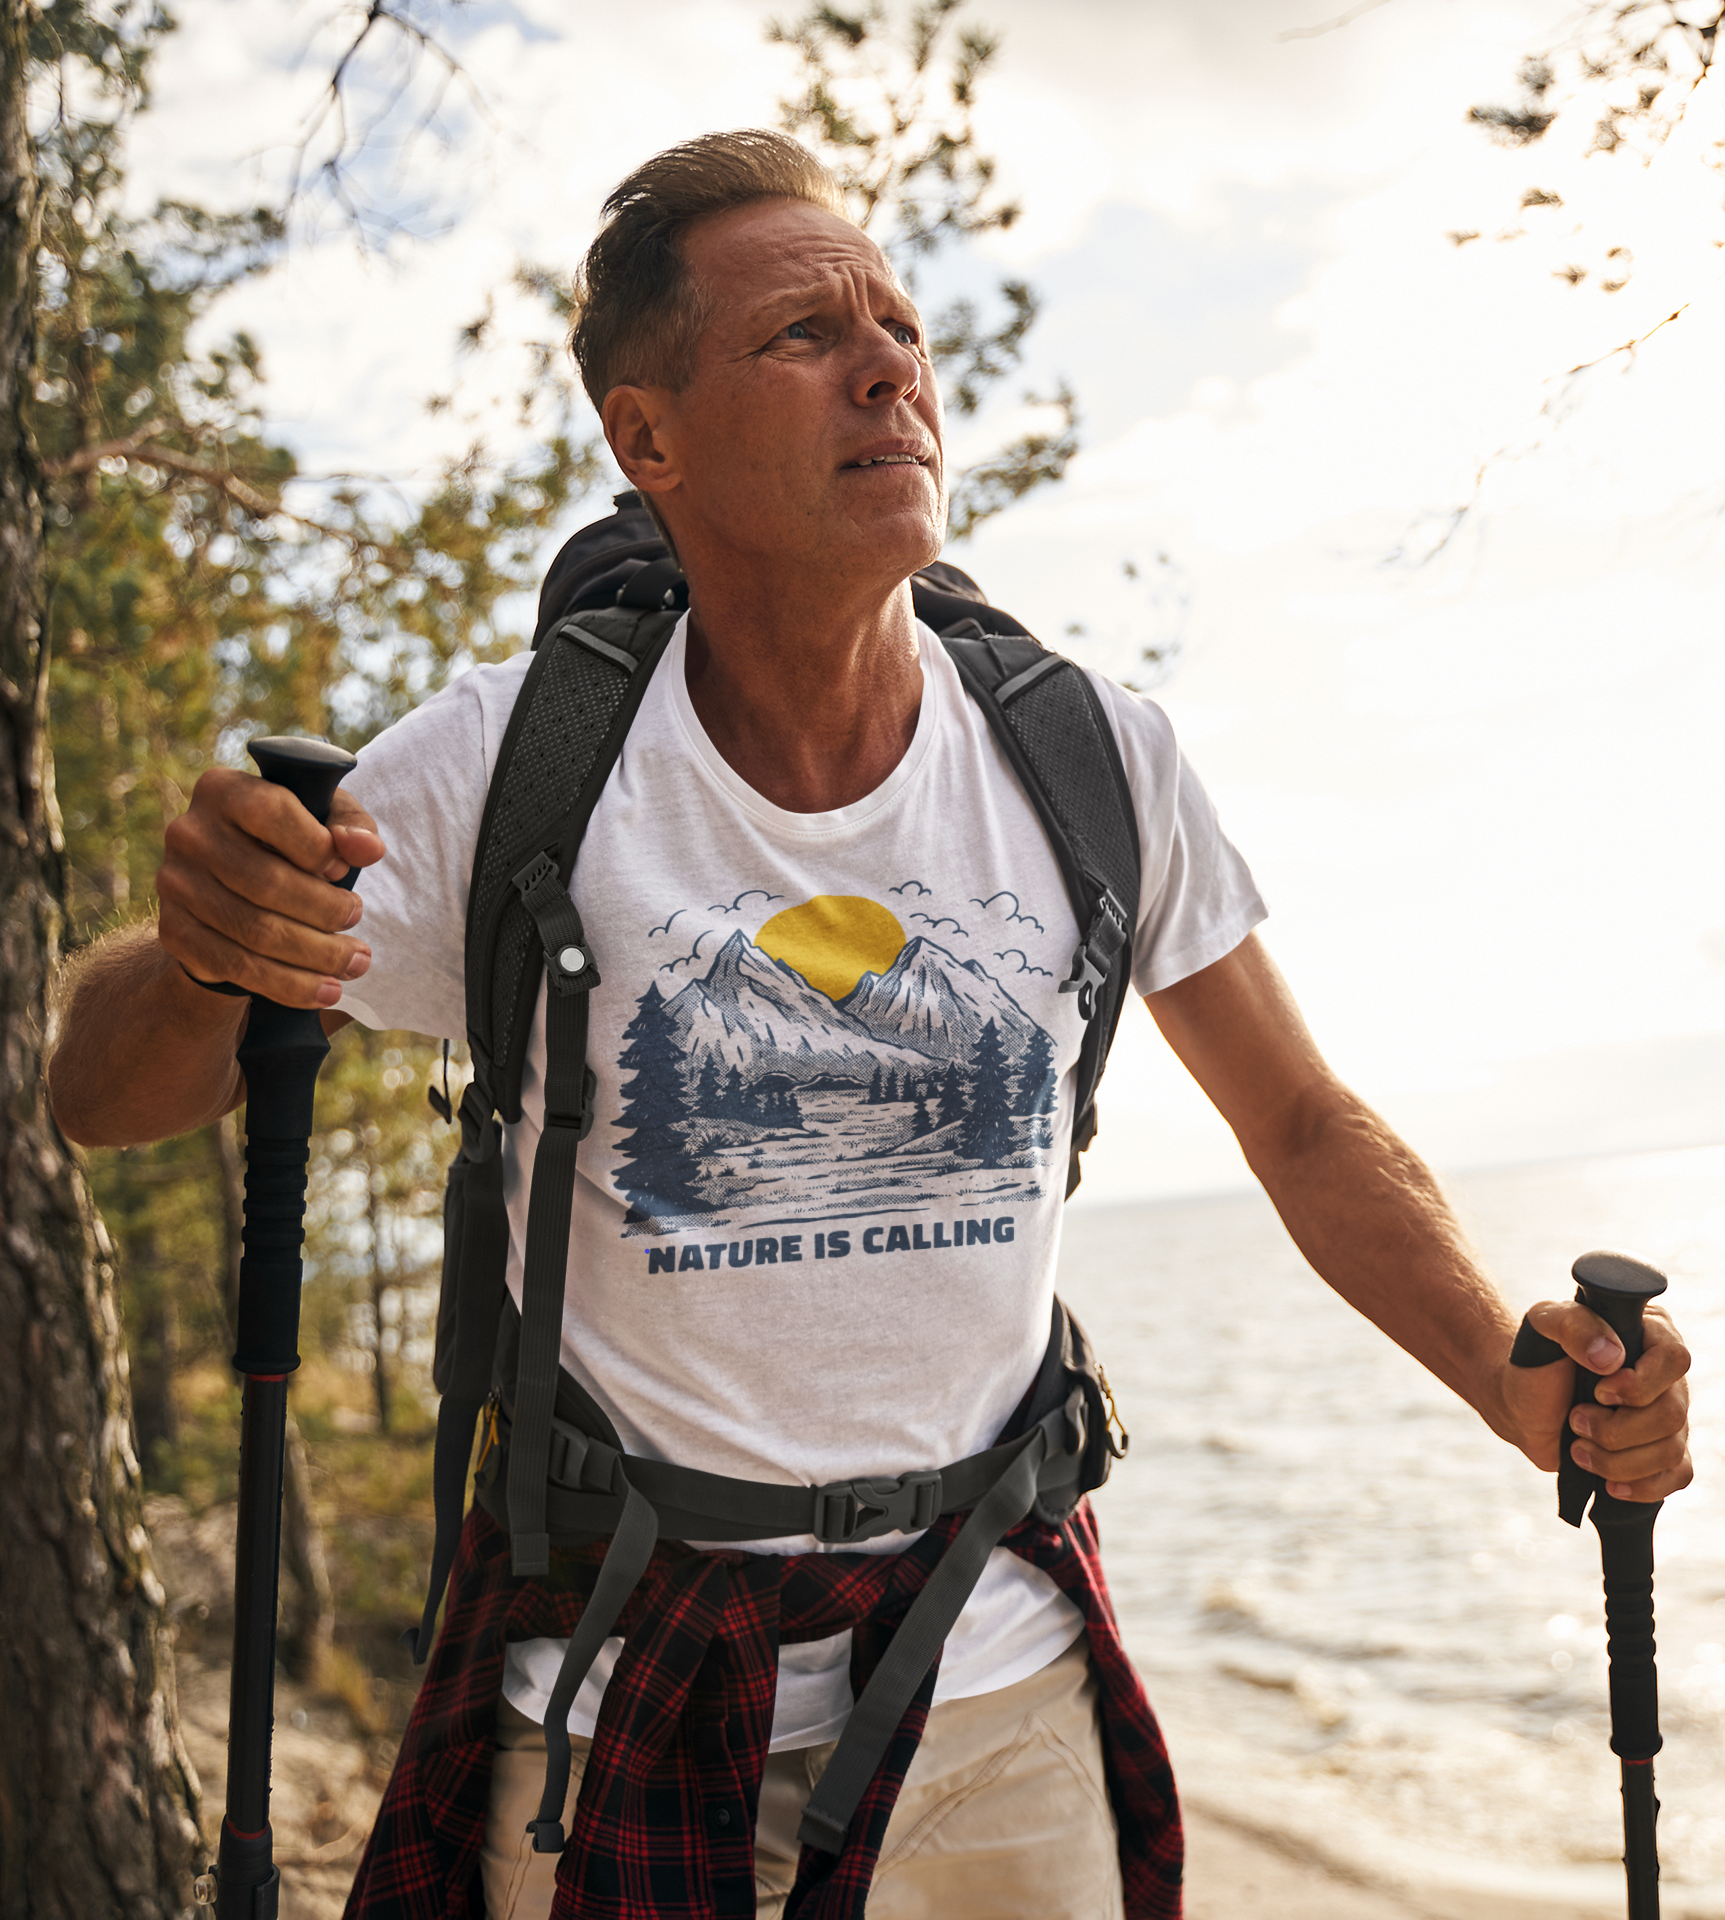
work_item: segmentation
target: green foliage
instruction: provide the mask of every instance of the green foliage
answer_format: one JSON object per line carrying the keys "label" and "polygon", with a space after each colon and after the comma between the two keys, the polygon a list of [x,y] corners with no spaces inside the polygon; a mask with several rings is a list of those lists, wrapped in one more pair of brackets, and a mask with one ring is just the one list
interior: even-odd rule
{"label": "green foliage", "polygon": [[[881,0],[853,13],[818,3],[793,22],[769,22],[768,41],[795,49],[800,61],[800,88],[781,104],[781,125],[809,145],[837,177],[861,226],[873,233],[908,285],[914,287],[917,262],[946,246],[1012,227],[1021,209],[995,189],[996,161],[980,149],[973,118],[977,84],[1000,48],[997,35],[955,23],[966,0],[919,0],[898,20]],[[1038,314],[1037,296],[1025,282],[1008,278],[998,287],[1004,313],[991,324],[970,299],[955,299],[928,321],[929,348],[947,401],[960,415],[972,415],[1022,360],[1025,339]],[[1047,423],[1027,430],[952,479],[948,536],[959,540],[1034,488],[1060,480],[1078,447],[1077,411],[1065,383],[1050,397],[1026,392],[1023,401],[1047,412]]]}
{"label": "green foliage", "polygon": [[[125,135],[146,102],[150,49],[172,23],[155,7],[52,5],[35,22],[36,152],[44,183],[33,423],[46,474],[52,716],[75,940],[147,913],[165,824],[183,810],[197,776],[259,733],[304,729],[358,745],[468,664],[514,650],[505,617],[512,598],[536,588],[544,539],[598,472],[598,445],[577,435],[575,382],[541,354],[519,408],[537,429],[534,450],[506,465],[475,443],[408,502],[364,480],[315,481],[271,428],[262,357],[244,334],[206,346],[224,292],[277,264],[285,241],[279,208],[220,215],[172,202],[135,217],[123,207]],[[431,1061],[424,1043],[348,1035],[337,1047],[319,1102],[328,1124],[309,1224],[306,1340],[366,1359],[399,1340],[399,1320],[379,1326],[425,1275],[424,1218],[442,1182],[420,1092]],[[237,1226],[233,1155],[209,1132],[158,1146],[92,1156],[91,1179],[117,1245],[141,1437],[155,1483],[216,1494],[195,1433],[184,1430],[177,1381],[225,1357],[231,1345],[225,1292]],[[370,1384],[387,1419],[389,1377],[378,1372]],[[554,294],[547,276],[524,276],[526,290]]]}

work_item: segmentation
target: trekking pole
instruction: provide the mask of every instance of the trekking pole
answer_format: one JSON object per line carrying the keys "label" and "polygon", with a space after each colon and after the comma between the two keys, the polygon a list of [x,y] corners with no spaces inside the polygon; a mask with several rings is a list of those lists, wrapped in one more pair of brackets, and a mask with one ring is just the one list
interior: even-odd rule
{"label": "trekking pole", "polygon": [[[1603,1480],[1575,1463],[1566,1430],[1558,1476],[1559,1515],[1578,1528],[1591,1498],[1591,1519],[1600,1537],[1608,1647],[1611,1748],[1620,1758],[1628,1920],[1660,1920],[1653,1759],[1663,1744],[1658,1725],[1653,1593],[1653,1527],[1662,1502],[1625,1502],[1606,1492]],[[1655,1269],[1624,1255],[1596,1251],[1579,1257],[1572,1269],[1578,1298],[1610,1326],[1623,1344],[1626,1368],[1638,1363],[1644,1347],[1642,1317],[1646,1302],[1666,1291],[1667,1279]],[[1563,1356],[1560,1347],[1524,1326],[1511,1356],[1514,1364],[1533,1367]],[[1593,1403],[1598,1376],[1578,1365],[1573,1405]]]}
{"label": "trekking pole", "polygon": [[[254,994],[238,1057],[246,1079],[245,1206],[233,1363],[243,1383],[227,1791],[213,1890],[206,1874],[198,1885],[200,1899],[213,1891],[218,1920],[277,1920],[280,1876],[273,1862],[269,1807],[287,1376],[297,1368],[304,1208],[315,1082],[329,1047],[318,1010],[287,1008]],[[319,740],[272,737],[251,742],[248,749],[264,779],[288,788],[319,823],[325,825],[337,784],[357,763],[353,755]]]}

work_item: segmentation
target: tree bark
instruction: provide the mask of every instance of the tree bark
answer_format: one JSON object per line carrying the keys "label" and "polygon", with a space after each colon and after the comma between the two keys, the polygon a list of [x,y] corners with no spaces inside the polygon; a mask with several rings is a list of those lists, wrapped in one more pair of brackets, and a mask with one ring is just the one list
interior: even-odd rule
{"label": "tree bark", "polygon": [[64,875],[48,745],[39,473],[24,413],[34,351],[36,185],[26,117],[26,42],[30,0],[0,0],[0,1714],[0,1920],[164,1920],[186,1913],[198,1844],[196,1779],[180,1737],[163,1592],[150,1563],[110,1247],[73,1156],[50,1118],[42,1078],[48,982],[62,936]]}

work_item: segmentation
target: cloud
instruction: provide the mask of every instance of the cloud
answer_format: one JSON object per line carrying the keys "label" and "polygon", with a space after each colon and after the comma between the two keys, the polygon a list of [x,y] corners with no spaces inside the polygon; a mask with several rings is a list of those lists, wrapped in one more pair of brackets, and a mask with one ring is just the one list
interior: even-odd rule
{"label": "cloud", "polygon": [[712,929],[704,929],[697,936],[691,953],[661,965],[659,970],[674,972],[682,967],[692,964],[699,960],[701,943],[710,933]]}

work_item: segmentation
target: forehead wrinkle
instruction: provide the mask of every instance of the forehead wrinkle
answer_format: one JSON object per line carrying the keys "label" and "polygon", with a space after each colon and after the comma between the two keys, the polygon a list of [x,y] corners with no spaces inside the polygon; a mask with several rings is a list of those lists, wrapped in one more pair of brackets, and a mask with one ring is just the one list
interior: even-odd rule
{"label": "forehead wrinkle", "polygon": [[746,308],[750,321],[762,321],[781,312],[810,311],[835,298],[854,293],[860,280],[865,296],[863,304],[873,307],[877,295],[883,288],[893,301],[915,314],[918,310],[904,286],[883,262],[881,269],[858,262],[841,262],[796,284],[790,284],[760,296]]}

